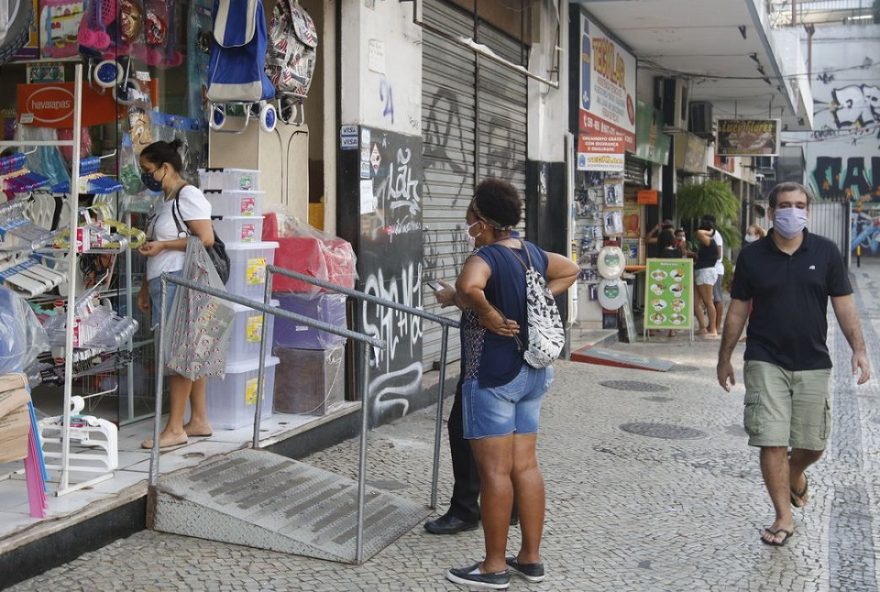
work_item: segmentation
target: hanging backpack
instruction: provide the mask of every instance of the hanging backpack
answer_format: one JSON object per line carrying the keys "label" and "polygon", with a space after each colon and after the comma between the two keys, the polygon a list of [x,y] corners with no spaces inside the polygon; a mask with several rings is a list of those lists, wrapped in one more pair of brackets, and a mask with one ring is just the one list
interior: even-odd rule
{"label": "hanging backpack", "polygon": [[529,244],[522,240],[523,249],[526,255],[526,261],[511,248],[512,253],[523,266],[525,271],[528,335],[528,347],[524,354],[525,362],[536,369],[545,368],[551,365],[559,356],[565,344],[565,336],[561,317],[554,298],[547,286],[544,276],[532,265]]}
{"label": "hanging backpack", "polygon": [[279,94],[286,94],[302,100],[307,96],[315,69],[317,57],[316,50],[318,39],[316,28],[312,19],[296,0],[278,0],[273,11],[273,15],[269,28],[269,46],[266,71]]}
{"label": "hanging backpack", "polygon": [[213,34],[214,42],[211,48],[208,70],[208,83],[207,98],[215,103],[234,102],[255,102],[273,98],[276,92],[264,70],[267,45],[266,25],[261,0],[216,0],[213,11],[214,25]]}

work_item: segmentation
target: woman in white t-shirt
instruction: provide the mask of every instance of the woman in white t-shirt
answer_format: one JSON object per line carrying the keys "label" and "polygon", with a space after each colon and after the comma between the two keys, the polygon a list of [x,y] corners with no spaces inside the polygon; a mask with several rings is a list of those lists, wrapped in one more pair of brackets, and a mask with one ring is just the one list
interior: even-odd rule
{"label": "woman in white t-shirt", "polygon": [[[147,189],[162,192],[164,198],[155,205],[147,221],[147,242],[138,251],[147,258],[146,282],[142,284],[137,300],[139,308],[145,313],[152,312],[152,327],[156,327],[159,323],[161,286],[160,277],[162,273],[181,275],[184,264],[187,236],[176,224],[172,210],[176,197],[179,202],[179,217],[190,233],[200,238],[206,248],[214,244],[214,235],[211,219],[211,205],[199,189],[189,184],[181,177],[182,161],[179,151],[182,144],[178,139],[171,142],[157,141],[144,148],[140,156],[141,178]],[[160,448],[186,445],[189,436],[209,436],[213,433],[207,419],[206,406],[206,376],[193,381],[177,374],[170,374],[170,406],[168,422],[160,436]],[[173,301],[176,285],[167,283],[167,305]],[[185,426],[183,421],[188,400],[191,407],[191,419]],[[150,439],[142,442],[142,447],[151,448],[154,442]]]}

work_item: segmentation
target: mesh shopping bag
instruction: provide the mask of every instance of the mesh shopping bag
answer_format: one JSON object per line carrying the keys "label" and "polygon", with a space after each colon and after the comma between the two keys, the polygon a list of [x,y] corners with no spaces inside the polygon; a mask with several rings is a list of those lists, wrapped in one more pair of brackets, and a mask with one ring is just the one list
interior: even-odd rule
{"label": "mesh shopping bag", "polygon": [[[226,358],[234,313],[231,303],[198,291],[178,286],[166,325],[166,339],[165,360],[168,369],[192,380],[205,376],[223,376],[225,372]],[[200,240],[193,236],[188,239],[185,262],[182,275],[192,282],[206,285],[217,290],[226,291],[209,256]]]}

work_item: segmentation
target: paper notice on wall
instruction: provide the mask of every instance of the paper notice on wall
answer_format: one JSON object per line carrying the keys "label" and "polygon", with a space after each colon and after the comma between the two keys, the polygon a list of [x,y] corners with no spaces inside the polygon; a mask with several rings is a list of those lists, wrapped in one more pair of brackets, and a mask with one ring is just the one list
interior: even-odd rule
{"label": "paper notice on wall", "polygon": [[380,74],[386,74],[386,67],[385,46],[384,41],[377,39],[370,39],[368,45],[368,66],[369,70]]}
{"label": "paper notice on wall", "polygon": [[376,211],[375,201],[373,193],[373,183],[371,179],[361,180],[360,185],[360,213],[363,214],[372,213]]}

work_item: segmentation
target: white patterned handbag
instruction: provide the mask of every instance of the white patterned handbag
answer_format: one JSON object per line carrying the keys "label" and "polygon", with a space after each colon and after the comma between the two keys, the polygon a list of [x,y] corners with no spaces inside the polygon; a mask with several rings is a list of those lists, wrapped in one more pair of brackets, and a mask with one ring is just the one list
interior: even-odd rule
{"label": "white patterned handbag", "polygon": [[513,254],[525,268],[528,333],[528,347],[524,353],[525,362],[536,369],[545,368],[551,365],[560,355],[565,343],[565,335],[561,317],[554,298],[547,286],[545,277],[532,265],[528,244],[522,240],[523,249],[526,255],[525,261],[512,249]]}

